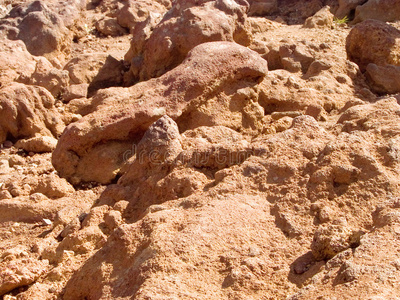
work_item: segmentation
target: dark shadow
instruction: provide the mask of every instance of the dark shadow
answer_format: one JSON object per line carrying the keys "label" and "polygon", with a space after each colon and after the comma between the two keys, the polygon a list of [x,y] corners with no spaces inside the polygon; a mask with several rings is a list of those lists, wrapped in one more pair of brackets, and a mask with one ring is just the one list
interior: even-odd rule
{"label": "dark shadow", "polygon": [[90,83],[88,89],[88,98],[92,97],[96,91],[100,89],[123,85],[123,72],[127,71],[124,65],[123,61],[120,61],[109,55],[106,60],[104,64],[97,74]]}

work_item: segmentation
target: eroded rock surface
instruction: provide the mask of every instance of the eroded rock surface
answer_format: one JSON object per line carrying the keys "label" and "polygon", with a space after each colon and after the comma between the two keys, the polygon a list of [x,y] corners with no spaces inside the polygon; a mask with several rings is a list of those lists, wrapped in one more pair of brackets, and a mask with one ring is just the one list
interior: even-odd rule
{"label": "eroded rock surface", "polygon": [[307,1],[178,0],[24,1],[0,0],[0,296],[6,300],[89,299],[398,299],[400,283],[399,239],[400,229],[400,153],[399,22],[395,19],[396,1],[311,0]]}

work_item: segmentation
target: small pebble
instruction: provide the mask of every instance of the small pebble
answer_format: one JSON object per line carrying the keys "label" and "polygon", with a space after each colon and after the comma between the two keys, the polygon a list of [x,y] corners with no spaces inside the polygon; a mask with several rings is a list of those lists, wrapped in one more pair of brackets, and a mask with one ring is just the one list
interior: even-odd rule
{"label": "small pebble", "polygon": [[43,223],[47,225],[51,225],[52,223],[52,221],[48,219],[43,219]]}
{"label": "small pebble", "polygon": [[7,141],[4,142],[3,145],[5,148],[10,148],[14,145],[13,144],[12,142],[7,140]]}

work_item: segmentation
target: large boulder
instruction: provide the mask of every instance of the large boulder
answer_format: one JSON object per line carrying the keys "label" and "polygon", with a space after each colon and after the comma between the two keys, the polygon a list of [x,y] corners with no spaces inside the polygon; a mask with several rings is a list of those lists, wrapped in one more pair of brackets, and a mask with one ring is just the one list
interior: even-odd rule
{"label": "large boulder", "polygon": [[0,120],[0,143],[4,142],[8,137],[13,138],[26,138],[33,137],[37,135],[50,136],[58,137],[64,128],[64,124],[61,120],[61,117],[54,105],[55,100],[51,94],[44,88],[36,86],[28,86],[18,83],[14,83],[6,87],[0,89],[0,112],[2,117]]}
{"label": "large boulder", "polygon": [[397,66],[400,66],[400,57],[399,53],[400,49],[400,31],[394,27],[381,21],[373,20],[368,20],[354,26],[350,32],[346,40],[346,49],[349,59],[353,61],[359,65],[361,71],[365,71],[368,64],[372,63],[383,66],[390,64]]}
{"label": "large boulder", "polygon": [[[128,88],[111,88],[97,93],[92,102],[94,112],[67,127],[60,139],[52,158],[53,164],[62,176],[76,183],[83,181],[97,181],[103,183],[108,183],[116,176],[124,162],[124,153],[131,151],[132,145],[139,140],[148,127],[161,116],[166,114],[175,120],[182,116],[181,127],[188,129],[203,125],[227,125],[241,127],[243,122],[252,122],[243,117],[244,110],[250,110],[257,106],[247,100],[245,95],[230,99],[236,104],[230,103],[228,98],[215,99],[216,95],[224,90],[231,94],[240,88],[255,86],[267,74],[267,63],[256,53],[238,44],[227,42],[214,42],[202,44],[194,48],[182,64],[159,78],[138,84]],[[198,117],[190,118],[191,113],[199,111]],[[211,106],[219,107],[220,111],[216,110]],[[214,100],[207,104],[208,99]],[[250,104],[249,108],[243,107]],[[204,102],[204,108],[200,107]],[[231,113],[237,109],[237,113]]]}
{"label": "large boulder", "polygon": [[385,93],[393,94],[400,93],[400,66],[386,65],[388,66],[380,66],[371,63],[367,65],[366,72],[367,79],[370,86],[374,91],[380,94],[387,94]]}
{"label": "large boulder", "polygon": [[42,1],[33,1],[35,2],[26,3],[19,5],[12,9],[6,19],[1,22],[14,26],[8,26],[9,38],[22,40],[25,44],[29,52],[33,55],[40,56],[44,56],[51,61],[54,65],[59,66],[64,62],[70,51],[70,47],[72,40],[70,32],[65,26],[62,18]]}
{"label": "large boulder", "polygon": [[336,12],[335,11],[335,16],[339,19],[341,19],[345,17],[350,15],[351,11],[355,9],[357,6],[362,4],[365,3],[366,0],[338,0],[339,6]]}
{"label": "large boulder", "polygon": [[201,3],[190,1],[176,1],[174,6],[163,19],[161,23],[156,26],[150,36],[143,44],[143,48],[138,48],[135,40],[132,41],[132,47],[124,59],[131,64],[131,81],[144,80],[159,76],[180,64],[191,49],[200,44],[213,41],[234,41],[247,46],[250,42],[249,37],[244,28],[247,8],[248,9],[247,5],[243,5],[233,1],[220,0],[216,1],[201,1]]}
{"label": "large boulder", "polygon": [[276,0],[250,0],[252,1],[248,1],[250,5],[248,15],[253,16],[264,16],[269,15],[277,11],[278,7],[278,1]]}
{"label": "large boulder", "polygon": [[394,27],[381,21],[373,20],[368,20],[356,25],[351,31],[346,40],[346,49],[349,59],[353,61],[359,65],[361,71],[366,73],[367,82],[373,91],[379,94],[394,94],[400,91],[399,75],[400,61],[400,31]]}
{"label": "large boulder", "polygon": [[369,0],[364,4],[356,7],[355,14],[354,23],[361,22],[366,20],[371,19],[379,20],[385,22],[391,22],[395,21],[400,20],[400,5],[399,1],[395,0]]}

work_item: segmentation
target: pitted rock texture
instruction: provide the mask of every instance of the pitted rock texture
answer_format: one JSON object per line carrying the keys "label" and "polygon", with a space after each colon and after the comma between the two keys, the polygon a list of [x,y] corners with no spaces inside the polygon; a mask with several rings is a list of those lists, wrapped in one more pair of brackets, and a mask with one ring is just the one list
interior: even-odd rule
{"label": "pitted rock texture", "polygon": [[318,0],[248,0],[89,0],[0,0],[0,298],[7,300],[94,299],[187,299],[210,300],[254,299],[398,299],[400,283],[399,238],[400,232],[400,102],[398,48],[400,22],[392,18],[396,11],[396,1]]}

